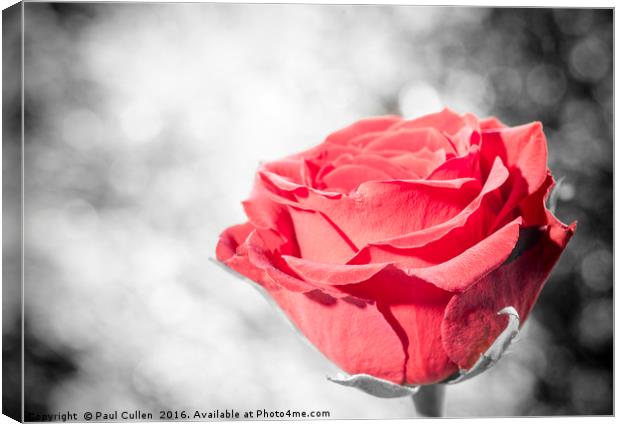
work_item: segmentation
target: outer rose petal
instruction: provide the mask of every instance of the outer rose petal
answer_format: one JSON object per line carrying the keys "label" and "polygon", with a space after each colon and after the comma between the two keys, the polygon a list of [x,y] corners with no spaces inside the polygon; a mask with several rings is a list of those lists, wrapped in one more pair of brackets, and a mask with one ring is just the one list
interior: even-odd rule
{"label": "outer rose petal", "polygon": [[548,172],[545,181],[538,190],[529,196],[522,200],[519,204],[520,215],[522,215],[525,227],[546,225],[547,221],[547,211],[544,205],[551,189],[554,186],[555,182],[550,172]]}
{"label": "outer rose petal", "polygon": [[531,310],[551,270],[574,232],[575,224],[566,227],[549,214],[549,225],[541,233],[538,242],[515,258],[511,258],[503,265],[482,279],[470,289],[453,297],[447,307],[442,327],[442,335],[444,346],[450,358],[462,368],[470,368],[478,358],[492,343],[505,327],[507,316],[498,316],[497,312],[507,306],[513,306],[518,312],[523,323]]}
{"label": "outer rose petal", "polygon": [[461,246],[466,243],[471,243],[467,239],[468,235],[463,233],[462,227],[457,229],[452,237],[448,237],[419,248],[407,249],[396,249],[386,246],[370,246],[367,251],[371,263],[392,263],[409,274],[449,292],[460,292],[466,290],[474,284],[482,277],[496,268],[508,258],[518,242],[521,217],[460,253]]}
{"label": "outer rose petal", "polygon": [[390,265],[389,263],[377,263],[357,265],[337,264],[328,264],[285,255],[283,258],[293,271],[303,279],[311,282],[315,284],[328,285],[346,285],[355,284],[366,281]]}
{"label": "outer rose petal", "polygon": [[485,275],[494,269],[509,256],[517,242],[519,233],[519,225],[522,219],[518,218],[470,248],[448,260],[428,268],[408,270],[408,273],[429,282],[446,291],[458,292],[469,289],[481,276]]}
{"label": "outer rose petal", "polygon": [[376,305],[353,297],[349,294],[333,292],[339,297],[331,296],[308,283],[284,273],[274,267],[258,244],[256,232],[245,234],[252,228],[247,223],[229,228],[221,235],[217,248],[217,258],[231,268],[263,286],[305,336],[327,357],[350,374],[365,373],[400,384],[405,381],[405,354],[401,340]]}
{"label": "outer rose petal", "polygon": [[235,271],[260,284],[267,286],[271,283],[265,282],[263,276],[263,271],[251,263],[249,259],[246,241],[251,234],[255,232],[251,224],[247,223],[230,227],[221,233],[216,249],[216,255],[217,259]]}
{"label": "outer rose petal", "polygon": [[364,282],[350,286],[341,286],[341,289],[346,290],[358,297],[378,300],[379,307],[400,337],[407,354],[406,373],[406,383],[411,384],[431,384],[444,380],[458,369],[456,364],[451,361],[444,350],[440,330],[446,305],[453,295],[415,278],[411,277],[393,267],[387,267]]}
{"label": "outer rose petal", "polygon": [[243,224],[235,225],[228,228],[221,234],[216,249],[216,258],[220,261],[224,262],[235,255],[237,247],[242,244],[254,229],[254,227],[249,223],[245,223]]}
{"label": "outer rose petal", "polygon": [[271,249],[279,248],[283,253],[292,254],[298,254],[298,250],[295,240],[294,228],[290,216],[286,207],[272,200],[268,195],[267,188],[266,190],[258,179],[250,198],[242,202],[244,210],[251,224],[261,235]]}
{"label": "outer rose petal", "polygon": [[350,374],[364,373],[400,384],[405,380],[404,371],[405,355],[401,341],[383,315],[377,308],[377,304],[369,304],[345,298],[339,299],[317,292],[304,294],[291,292],[284,290],[271,290],[271,295],[305,336],[327,357]]}
{"label": "outer rose petal", "polygon": [[[324,289],[326,284],[346,284],[338,287],[341,291],[339,305],[347,306],[347,293],[359,298],[377,302],[377,307],[389,324],[392,334],[396,334],[401,345],[401,352],[406,351],[401,364],[401,371],[407,373],[402,382],[413,384],[429,384],[443,380],[456,371],[457,367],[448,357],[442,347],[440,327],[443,319],[445,307],[452,295],[414,278],[408,276],[394,267],[376,266],[361,266],[331,265],[332,269],[348,268],[349,274],[331,274],[318,264],[313,264],[298,258],[286,257],[287,262],[296,265],[292,268],[297,272],[301,271],[305,281],[312,281]],[[350,373],[367,373],[393,381],[397,381],[388,375],[381,376],[368,371],[368,365],[346,367],[347,354],[342,353],[344,359],[340,362],[335,358],[341,353],[326,350],[335,349],[342,340],[333,335],[336,341],[329,336],[331,329],[329,322],[316,327],[315,320],[321,320],[320,311],[308,311],[309,317],[305,317],[296,315],[298,304],[294,304],[288,312],[290,317],[299,327],[304,334],[329,357]],[[367,358],[352,358],[356,361],[390,361],[390,355],[386,356],[385,348],[382,344],[386,337],[377,337],[364,332],[374,331],[374,328],[358,329],[358,325],[365,326],[349,320],[354,316],[355,309],[348,310],[335,310],[334,314],[347,314],[341,317],[331,316],[334,320],[332,326],[337,324],[356,332],[360,332],[359,337],[370,338],[358,341],[363,344],[376,340],[381,346],[373,346],[382,352],[378,360],[372,351],[366,351]],[[329,296],[321,295],[324,304],[335,303]],[[380,325],[369,321],[370,317],[364,317],[369,326]],[[271,295],[285,294],[284,290]],[[361,282],[352,286],[346,283]],[[363,304],[358,302],[357,308],[361,308]],[[390,366],[392,370],[396,361]]]}
{"label": "outer rose petal", "polygon": [[[221,233],[217,248],[217,258],[232,269],[268,289],[284,289],[301,293],[307,293],[317,290],[318,286],[308,281],[302,280],[292,275],[294,273],[280,257],[269,252],[263,239],[256,230],[251,231],[241,244],[236,245],[237,239],[228,234],[231,230],[235,232],[239,226],[234,226]],[[347,295],[328,286],[323,286],[321,290],[336,297],[343,297]],[[231,255],[229,253],[233,248],[235,253]]]}
{"label": "outer rose petal", "polygon": [[457,367],[446,354],[441,340],[441,325],[446,305],[446,300],[429,303],[410,304],[389,306],[391,311],[406,333],[408,342],[408,357],[406,371],[406,379],[408,384],[433,384],[444,380],[457,371]]}

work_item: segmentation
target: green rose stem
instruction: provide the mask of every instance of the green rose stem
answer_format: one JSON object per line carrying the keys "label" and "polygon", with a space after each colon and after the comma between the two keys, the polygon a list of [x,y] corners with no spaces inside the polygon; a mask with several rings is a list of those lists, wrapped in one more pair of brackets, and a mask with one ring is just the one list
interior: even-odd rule
{"label": "green rose stem", "polygon": [[422,385],[419,390],[413,397],[413,401],[416,409],[419,415],[425,417],[442,417],[445,413],[445,385],[437,384],[432,385]]}

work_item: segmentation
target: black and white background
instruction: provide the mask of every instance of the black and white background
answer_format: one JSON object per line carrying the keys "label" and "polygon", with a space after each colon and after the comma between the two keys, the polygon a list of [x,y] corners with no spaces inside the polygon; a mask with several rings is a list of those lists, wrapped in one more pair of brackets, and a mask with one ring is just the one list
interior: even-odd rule
{"label": "black and white background", "polygon": [[[575,9],[271,4],[25,3],[25,83],[25,205],[24,216],[25,398],[27,411],[55,413],[62,410],[258,409],[330,410],[333,418],[384,418],[413,416],[413,407],[408,399],[382,400],[329,383],[325,377],[339,371],[314,350],[308,347],[254,289],[211,263],[218,234],[227,226],[244,221],[240,201],[248,195],[258,161],[277,159],[319,143],[330,132],[365,116],[392,113],[412,117],[450,107],[458,111],[497,116],[511,126],[540,119],[549,140],[549,166],[557,179],[562,178],[557,215],[566,222],[578,220],[578,230],[548,282],[527,325],[505,358],[487,374],[448,389],[448,416],[578,415],[612,413],[612,340],[613,12],[609,9]],[[4,360],[18,365],[19,304],[4,309]],[[4,86],[4,97],[19,102],[19,86]],[[18,253],[18,245],[5,245],[5,256]],[[15,138],[20,126],[6,124],[5,129]],[[4,167],[18,167],[5,156]]]}

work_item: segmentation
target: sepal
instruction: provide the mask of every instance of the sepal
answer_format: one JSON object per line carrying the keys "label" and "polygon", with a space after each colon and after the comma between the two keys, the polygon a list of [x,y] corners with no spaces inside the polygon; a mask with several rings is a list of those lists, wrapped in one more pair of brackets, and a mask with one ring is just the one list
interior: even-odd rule
{"label": "sepal", "polygon": [[381,398],[389,398],[410,397],[419,391],[420,386],[415,386],[401,385],[385,380],[377,378],[367,374],[356,374],[351,376],[347,376],[343,374],[339,374],[335,377],[327,377],[329,381],[348,387],[353,387],[366,393]]}
{"label": "sepal", "polygon": [[510,345],[519,332],[520,318],[518,313],[514,307],[508,306],[499,311],[497,315],[508,315],[508,324],[504,330],[496,339],[486,352],[482,354],[473,366],[468,370],[460,370],[460,372],[442,383],[446,384],[454,384],[459,383],[474,377],[489,369],[499,361],[504,353]]}
{"label": "sepal", "polygon": [[547,207],[551,212],[555,214],[557,207],[559,196],[561,186],[562,187],[565,177],[561,177],[556,183],[552,189],[547,202]]}

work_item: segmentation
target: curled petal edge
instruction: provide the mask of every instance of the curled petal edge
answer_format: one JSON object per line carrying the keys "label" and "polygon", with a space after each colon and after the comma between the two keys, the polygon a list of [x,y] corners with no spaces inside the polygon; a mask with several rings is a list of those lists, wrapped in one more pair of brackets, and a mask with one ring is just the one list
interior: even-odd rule
{"label": "curled petal edge", "polygon": [[371,395],[381,398],[392,398],[409,397],[416,394],[420,386],[401,385],[385,380],[377,378],[367,374],[357,374],[349,376],[340,373],[334,377],[326,377],[330,381],[348,387],[352,387]]}
{"label": "curled petal edge", "polygon": [[443,384],[454,384],[459,383],[474,377],[482,373],[490,368],[498,362],[519,332],[520,318],[516,309],[512,306],[508,306],[499,311],[497,315],[508,315],[508,324],[504,330],[496,339],[486,352],[482,354],[473,366],[468,370],[461,370],[458,374],[443,382]]}

